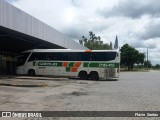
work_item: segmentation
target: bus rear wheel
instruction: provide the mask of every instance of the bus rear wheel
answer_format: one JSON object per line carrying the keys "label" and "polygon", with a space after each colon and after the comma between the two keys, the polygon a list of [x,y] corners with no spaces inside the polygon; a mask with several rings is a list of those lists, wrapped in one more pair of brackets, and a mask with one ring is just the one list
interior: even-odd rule
{"label": "bus rear wheel", "polygon": [[35,76],[35,70],[31,69],[28,71],[28,75],[31,76]]}
{"label": "bus rear wheel", "polygon": [[83,80],[87,80],[88,79],[88,75],[86,71],[81,71],[79,74],[80,79]]}
{"label": "bus rear wheel", "polygon": [[98,72],[94,71],[92,71],[91,73],[90,71],[89,78],[92,80],[99,80],[99,77]]}

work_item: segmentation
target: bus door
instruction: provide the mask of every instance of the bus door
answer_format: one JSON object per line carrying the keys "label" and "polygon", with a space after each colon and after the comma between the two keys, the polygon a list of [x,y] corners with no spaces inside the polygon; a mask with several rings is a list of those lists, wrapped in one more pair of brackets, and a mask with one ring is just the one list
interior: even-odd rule
{"label": "bus door", "polygon": [[46,75],[46,70],[47,70],[46,66],[38,66],[37,73],[39,75]]}
{"label": "bus door", "polygon": [[[58,76],[60,75],[59,71],[59,67],[53,65],[53,66],[48,67],[47,70],[46,70],[49,75]],[[52,63],[55,64],[57,63]]]}

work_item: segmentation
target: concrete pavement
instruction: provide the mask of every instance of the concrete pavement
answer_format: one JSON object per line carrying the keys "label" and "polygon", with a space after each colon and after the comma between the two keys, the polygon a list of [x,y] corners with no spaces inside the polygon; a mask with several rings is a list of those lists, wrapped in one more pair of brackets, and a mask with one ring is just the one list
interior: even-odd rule
{"label": "concrete pavement", "polygon": [[21,76],[6,76],[2,75],[4,76],[0,76],[0,85],[3,86],[10,86],[25,87],[38,87],[53,86],[57,86],[59,85],[55,82],[52,82],[57,80],[59,81],[61,80],[66,81],[69,79],[67,78],[62,78],[46,77],[37,77]]}

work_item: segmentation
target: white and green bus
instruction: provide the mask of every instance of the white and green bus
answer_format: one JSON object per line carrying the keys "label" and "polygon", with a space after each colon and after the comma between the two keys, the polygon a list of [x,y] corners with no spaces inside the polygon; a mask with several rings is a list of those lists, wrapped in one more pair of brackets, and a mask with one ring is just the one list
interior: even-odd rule
{"label": "white and green bus", "polygon": [[91,79],[95,80],[102,79],[118,79],[120,70],[120,55],[119,51],[113,50],[81,50],[61,49],[32,49],[34,50],[29,50],[22,53],[22,55],[18,57],[17,64],[17,74],[33,76],[38,75],[45,75],[57,76],[74,77],[78,77],[81,79]]}

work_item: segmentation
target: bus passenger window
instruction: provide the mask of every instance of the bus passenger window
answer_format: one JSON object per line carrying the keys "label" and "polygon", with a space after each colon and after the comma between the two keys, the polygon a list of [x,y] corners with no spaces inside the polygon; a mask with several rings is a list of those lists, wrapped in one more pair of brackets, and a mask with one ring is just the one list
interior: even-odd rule
{"label": "bus passenger window", "polygon": [[32,54],[29,59],[28,62],[36,60],[38,60],[38,54],[36,53],[32,53]]}

